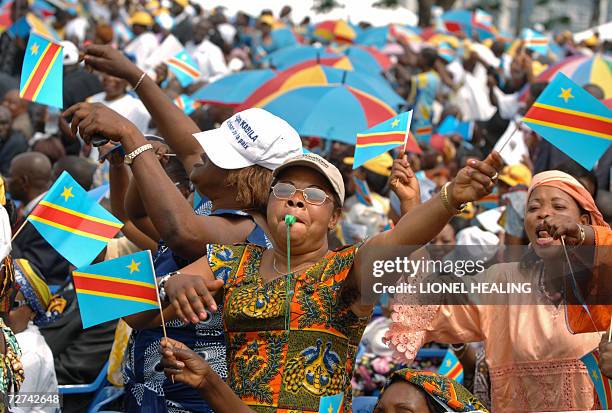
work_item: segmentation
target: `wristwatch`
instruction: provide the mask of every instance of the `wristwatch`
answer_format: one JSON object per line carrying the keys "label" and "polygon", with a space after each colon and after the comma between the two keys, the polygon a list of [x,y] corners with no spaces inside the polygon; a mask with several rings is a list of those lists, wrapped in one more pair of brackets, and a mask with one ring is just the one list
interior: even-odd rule
{"label": "wristwatch", "polygon": [[466,203],[461,204],[458,209],[451,205],[449,198],[448,191],[448,187],[450,186],[450,182],[448,182],[443,185],[439,194],[442,202],[446,209],[453,215],[458,215],[464,212],[468,204]]}
{"label": "wristwatch", "polygon": [[136,157],[142,153],[148,150],[152,150],[153,148],[154,147],[150,144],[144,144],[125,156],[124,159],[124,163],[127,165],[131,165]]}

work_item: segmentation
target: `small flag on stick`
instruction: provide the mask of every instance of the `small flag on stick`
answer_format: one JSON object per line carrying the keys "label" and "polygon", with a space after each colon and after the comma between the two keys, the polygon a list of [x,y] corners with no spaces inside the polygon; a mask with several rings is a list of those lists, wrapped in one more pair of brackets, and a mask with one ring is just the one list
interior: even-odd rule
{"label": "small flag on stick", "polygon": [[24,99],[34,102],[59,108],[63,108],[63,65],[62,46],[42,36],[35,33],[31,33],[28,42],[23,63],[20,85],[20,96]]}
{"label": "small flag on stick", "polygon": [[449,349],[446,354],[439,369],[438,373],[446,376],[462,384],[464,374],[463,367],[459,360],[453,351]]}
{"label": "small flag on stick", "polygon": [[591,170],[597,161],[604,153],[612,143],[612,111],[562,73],[558,73],[544,90],[523,118],[523,122],[551,143],[583,166],[586,170]]}
{"label": "small flag on stick", "polygon": [[145,311],[161,309],[156,282],[155,273],[151,257],[150,251],[146,250],[97,264],[81,267],[73,272],[73,279],[79,305],[83,327],[86,328],[112,320]]}
{"label": "small flag on stick", "polygon": [[375,158],[383,153],[402,145],[406,151],[417,153],[423,153],[409,132],[412,115],[412,110],[400,114],[381,123],[380,123],[365,131],[357,134],[353,167],[355,169],[369,160]]}
{"label": "small flag on stick", "polygon": [[592,380],[600,402],[602,410],[607,410],[612,408],[612,380],[604,375],[602,373],[599,367],[599,351],[596,349],[579,359],[584,363],[588,370],[590,379]]}
{"label": "small flag on stick", "polygon": [[106,246],[109,241],[119,232],[123,224],[109,212],[101,206],[72,178],[68,172],[64,171],[27,218],[27,222],[31,223],[48,243],[77,268],[91,263]]}
{"label": "small flag on stick", "polygon": [[165,62],[167,64],[168,68],[176,77],[182,87],[188,86],[200,77],[201,73],[199,70],[198,65],[194,58],[189,55],[185,50],[182,50],[173,57],[172,57]]}

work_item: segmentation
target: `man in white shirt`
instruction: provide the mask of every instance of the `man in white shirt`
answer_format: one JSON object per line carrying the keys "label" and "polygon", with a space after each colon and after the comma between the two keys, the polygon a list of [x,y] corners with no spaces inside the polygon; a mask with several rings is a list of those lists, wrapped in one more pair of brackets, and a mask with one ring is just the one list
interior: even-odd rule
{"label": "man in white shirt", "polygon": [[[58,384],[55,371],[53,354],[38,328],[54,321],[61,315],[66,303],[62,298],[52,297],[47,285],[36,269],[26,259],[14,259],[16,289],[18,291],[7,319],[7,325],[14,331],[22,353],[21,360],[25,374],[25,379],[20,389],[20,394],[30,393],[51,395],[58,392]],[[38,413],[50,413],[55,412],[56,408],[49,406],[49,403],[43,403],[39,406],[15,407],[11,411],[17,413],[33,412]]]}
{"label": "man in white shirt", "polygon": [[124,47],[124,52],[134,58],[136,65],[143,70],[149,70],[145,63],[148,58],[154,53],[159,45],[159,41],[155,34],[150,31],[154,23],[153,18],[147,12],[140,11],[133,14],[130,19],[130,22],[132,26],[132,31],[135,37]]}
{"label": "man in white shirt", "polygon": [[212,25],[207,19],[202,19],[194,26],[193,33],[193,40],[189,41],[185,46],[186,51],[195,59],[202,74],[201,80],[209,82],[213,81],[217,78],[229,73],[229,69],[226,63],[223,51],[216,45],[209,40],[209,33],[214,30]]}
{"label": "man in white shirt", "polygon": [[87,101],[93,103],[102,103],[115,111],[134,123],[143,134],[147,133],[149,129],[149,124],[151,117],[144,105],[138,98],[126,93],[128,83],[125,80],[104,74],[102,80],[104,91],[89,97]]}

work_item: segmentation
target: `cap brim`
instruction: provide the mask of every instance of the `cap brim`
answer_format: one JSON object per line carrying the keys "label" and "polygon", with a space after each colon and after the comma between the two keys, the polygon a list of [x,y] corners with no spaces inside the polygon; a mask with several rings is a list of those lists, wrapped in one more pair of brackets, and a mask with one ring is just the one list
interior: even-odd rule
{"label": "cap brim", "polygon": [[277,168],[273,172],[273,176],[276,178],[281,172],[289,167],[298,166],[302,166],[310,168],[322,174],[329,183],[332,188],[337,196],[341,206],[343,206],[344,200],[340,190],[335,186],[331,179],[330,180],[322,167],[316,163],[300,158],[294,160],[290,160],[286,162]]}
{"label": "cap brim", "polygon": [[193,135],[203,149],[209,159],[218,167],[224,169],[238,169],[248,167],[255,164],[245,158],[232,147],[221,129],[217,128],[212,130],[197,133]]}

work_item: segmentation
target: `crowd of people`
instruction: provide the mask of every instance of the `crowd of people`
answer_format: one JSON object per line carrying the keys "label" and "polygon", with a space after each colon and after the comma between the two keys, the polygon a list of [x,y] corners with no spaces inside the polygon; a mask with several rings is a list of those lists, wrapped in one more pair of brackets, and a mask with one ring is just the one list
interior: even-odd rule
{"label": "crowd of people", "polygon": [[[597,348],[602,375],[612,378],[612,344],[608,340],[612,302],[569,306],[562,273],[585,271],[587,285],[606,285],[612,264],[612,148],[588,171],[520,121],[548,84],[537,79],[544,68],[570,56],[605,56],[611,45],[596,35],[577,44],[568,32],[555,35],[556,54],[538,54],[521,42],[500,38],[482,42],[461,32],[446,36],[443,44],[398,37],[383,52],[391,64],[378,75],[405,101],[396,111],[413,109],[411,132],[421,150],[394,149],[353,168],[355,145],[299,134],[297,126],[257,106],[238,111],[234,106],[207,102],[187,114],[174,100],[236,72],[275,66],[265,57],[283,48],[271,31],[288,27],[304,44],[330,41],[315,36],[309,19],[293,23],[290,5],[274,13],[227,15],[223,7],[209,8],[188,0],[120,1],[93,0],[86,2],[52,2],[52,12],[38,16],[63,40],[63,111],[21,99],[18,86],[28,39],[7,30],[0,35],[0,259],[0,394],[56,393],[61,385],[91,383],[108,364],[107,381],[124,392],[106,410],[170,412],[318,412],[334,403],[350,413],[354,397],[373,396],[373,412],[424,411],[553,411],[592,410],[602,406],[581,357]],[[75,269],[26,219],[64,170],[86,190],[104,188],[99,202],[124,224],[95,261],[102,262],[143,250],[152,251],[161,307],[83,329],[71,273]],[[402,246],[409,257],[444,258],[457,245],[467,245],[473,258],[486,261],[486,271],[468,276],[471,280],[531,282],[539,286],[528,302],[481,305],[468,302],[415,305],[385,294],[369,302],[371,271],[364,263],[373,255]],[[185,87],[158,55],[171,37],[196,61],[199,77]],[[419,356],[422,348],[448,349],[463,365],[463,385],[437,372],[441,359]],[[12,22],[39,12],[31,2],[15,0],[4,7]],[[82,412],[88,408],[93,394],[64,395],[62,412]],[[451,117],[470,123],[470,136],[437,131]],[[609,106],[609,85],[592,82],[582,87]],[[54,411],[53,407],[11,407],[0,401],[0,412]],[[361,22],[353,30],[367,30],[368,22]]]}

